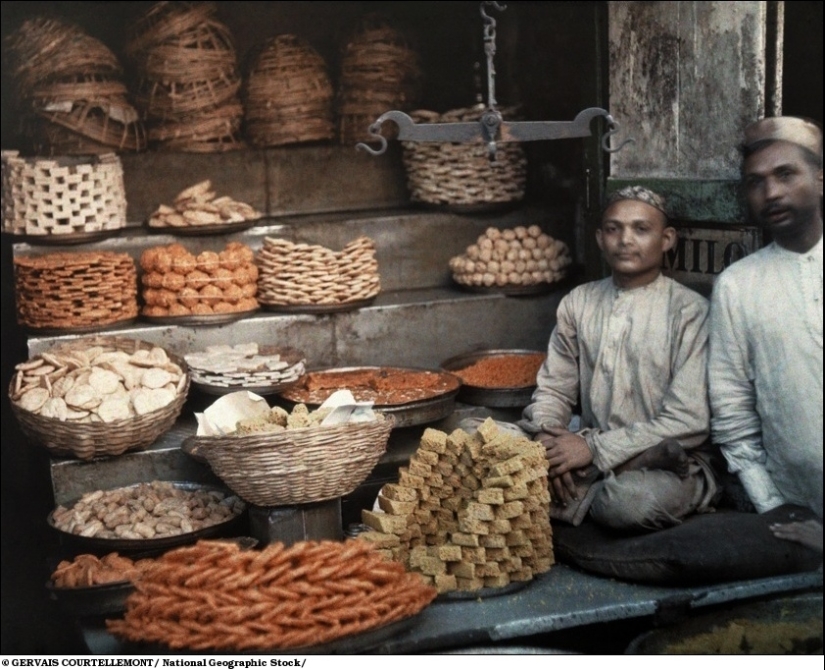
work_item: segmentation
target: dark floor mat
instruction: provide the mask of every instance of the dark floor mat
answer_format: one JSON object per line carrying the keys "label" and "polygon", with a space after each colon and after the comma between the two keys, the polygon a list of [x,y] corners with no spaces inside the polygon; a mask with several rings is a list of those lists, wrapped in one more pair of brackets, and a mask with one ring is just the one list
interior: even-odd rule
{"label": "dark floor mat", "polygon": [[558,561],[595,573],[630,581],[663,584],[697,584],[752,579],[816,570],[822,564],[822,554],[798,544],[775,538],[769,529],[770,524],[815,518],[813,512],[804,508],[787,505],[763,514],[734,511],[721,511],[692,517],[677,527],[641,535],[619,535],[601,527],[588,519],[578,527],[557,523],[553,524],[555,553]]}

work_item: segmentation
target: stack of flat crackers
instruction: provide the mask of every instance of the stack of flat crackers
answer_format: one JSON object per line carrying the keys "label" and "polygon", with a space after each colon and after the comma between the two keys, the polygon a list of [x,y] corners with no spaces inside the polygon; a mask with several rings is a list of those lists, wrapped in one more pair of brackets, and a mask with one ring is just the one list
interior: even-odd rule
{"label": "stack of flat crackers", "polygon": [[219,315],[256,310],[259,304],[256,299],[258,270],[254,262],[254,253],[247,245],[232,241],[221,252],[205,251],[195,255],[179,244],[148,248],[141,254],[140,263],[143,273],[141,277],[143,299],[145,304],[141,313],[150,317],[174,317]]}
{"label": "stack of flat crackers", "polygon": [[43,417],[78,423],[109,422],[127,419],[155,411],[172,403],[186,388],[187,376],[180,366],[170,359],[166,351],[158,346],[129,353],[111,345],[89,345],[79,342],[76,347],[64,346],[42,354],[17,365],[10,393],[11,401],[25,410]]}
{"label": "stack of flat crackers", "polygon": [[234,345],[219,345],[209,346],[203,351],[186,354],[184,358],[189,366],[193,383],[223,388],[228,390],[255,387],[265,387],[284,386],[297,381],[305,372],[305,358],[295,350],[261,346],[254,342]]}
{"label": "stack of flat crackers", "polygon": [[399,483],[384,485],[378,497],[379,511],[362,510],[362,522],[372,529],[358,536],[374,543],[386,557],[403,562],[410,569],[418,572],[441,593],[506,587],[512,582],[529,581],[536,575],[547,571],[554,562],[547,482],[547,462],[544,448],[538,443],[500,431],[492,419],[488,419],[473,436],[460,429],[448,434],[429,428],[424,431],[418,448],[407,467],[399,468]]}
{"label": "stack of flat crackers", "polygon": [[380,280],[374,240],[363,236],[354,240],[337,252],[322,246],[266,237],[257,258],[260,274],[258,299],[263,305],[278,306],[297,306],[332,305],[373,299],[380,291]]}
{"label": "stack of flat crackers", "polygon": [[103,251],[60,252],[37,256],[17,256],[14,260],[18,323],[32,328],[75,329],[104,326],[134,318],[138,315],[137,292],[137,273],[134,261],[129,254]]}
{"label": "stack of flat crackers", "polygon": [[228,196],[217,197],[210,180],[205,180],[182,191],[175,197],[172,206],[162,204],[150,217],[148,223],[151,228],[182,228],[237,223],[261,218],[262,214],[249,204],[235,200]]}

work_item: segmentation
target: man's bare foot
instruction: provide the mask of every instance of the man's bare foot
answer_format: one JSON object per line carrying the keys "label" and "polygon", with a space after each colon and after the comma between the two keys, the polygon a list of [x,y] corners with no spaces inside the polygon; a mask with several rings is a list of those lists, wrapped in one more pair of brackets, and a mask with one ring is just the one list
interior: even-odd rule
{"label": "man's bare foot", "polygon": [[803,521],[771,525],[770,529],[775,537],[799,543],[805,546],[823,553],[823,528],[822,523],[814,519]]}
{"label": "man's bare foot", "polygon": [[614,470],[617,474],[631,470],[639,470],[645,468],[671,471],[681,478],[687,477],[689,470],[689,460],[685,451],[675,439],[668,439],[636,456]]}

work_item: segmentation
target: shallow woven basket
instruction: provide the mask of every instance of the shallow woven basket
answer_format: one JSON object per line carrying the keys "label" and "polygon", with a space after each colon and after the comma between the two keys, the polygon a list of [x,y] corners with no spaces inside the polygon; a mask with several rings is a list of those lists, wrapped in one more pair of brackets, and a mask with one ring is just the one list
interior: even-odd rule
{"label": "shallow woven basket", "polygon": [[[125,420],[95,423],[74,423],[53,418],[46,418],[22,408],[11,401],[10,405],[23,433],[30,442],[45,447],[54,457],[65,458],[72,457],[83,460],[120,455],[127,452],[143,450],[152,444],[173,426],[185,403],[190,383],[188,368],[184,360],[167,351],[168,358],[182,369],[186,377],[185,385],[174,401],[160,409]],[[109,346],[131,354],[140,349],[150,350],[157,345],[134,339],[115,337],[94,337],[75,340],[71,343],[53,348],[52,352],[94,345]],[[13,392],[13,378],[9,390],[10,398]]]}
{"label": "shallow woven basket", "polygon": [[[496,162],[490,161],[486,144],[479,142],[474,144],[464,143],[402,142],[404,163],[411,200],[434,205],[463,206],[498,205],[520,201],[524,198],[527,178],[527,162],[525,152],[519,143],[501,142],[497,144]],[[483,104],[474,107],[450,111],[442,115],[426,111],[411,112],[410,116],[418,123],[469,121],[478,121],[485,110]],[[503,117],[507,118],[509,110],[502,110]]]}
{"label": "shallow woven basket", "polygon": [[206,460],[217,476],[221,478],[232,491],[248,502],[263,507],[303,504],[336,498],[351,492],[368,477],[384,452],[395,421],[392,416],[383,416],[375,421],[364,423],[352,423],[296,429],[273,433],[238,436],[196,436],[186,440],[184,450],[194,457]]}

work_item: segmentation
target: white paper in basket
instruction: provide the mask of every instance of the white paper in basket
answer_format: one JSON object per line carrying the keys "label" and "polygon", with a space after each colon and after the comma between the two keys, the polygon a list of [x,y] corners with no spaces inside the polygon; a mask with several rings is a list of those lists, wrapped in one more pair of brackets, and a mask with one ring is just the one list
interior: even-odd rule
{"label": "white paper in basket", "polygon": [[[203,413],[195,413],[198,425],[196,435],[201,436],[225,435],[235,432],[238,420],[253,419],[266,415],[270,409],[265,398],[247,391],[239,391],[224,395],[207,408]],[[333,410],[322,420],[321,425],[328,426],[352,422],[369,422],[375,420],[372,401],[356,401],[350,390],[340,390],[335,392],[323,403],[319,409],[329,408]]]}
{"label": "white paper in basket", "polygon": [[245,419],[252,419],[268,414],[269,408],[266,399],[256,394],[246,391],[239,391],[224,395],[207,408],[203,413],[195,413],[198,424],[197,436],[224,435],[235,432],[238,421]]}
{"label": "white paper in basket", "polygon": [[326,426],[335,425],[352,422],[369,422],[375,420],[375,415],[372,409],[373,401],[356,401],[351,391],[344,389],[336,391],[328,397],[319,409],[333,408],[331,412],[322,420],[321,425]]}

